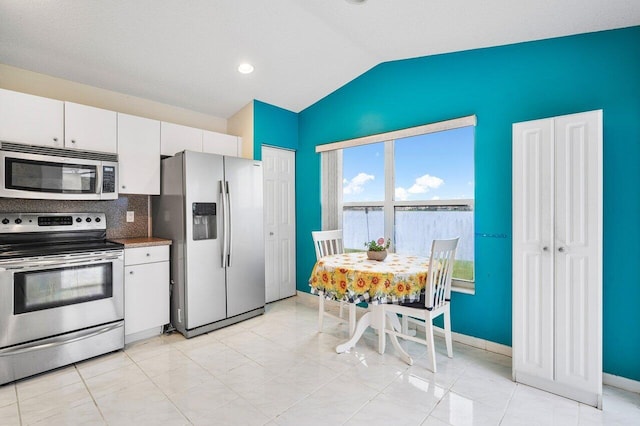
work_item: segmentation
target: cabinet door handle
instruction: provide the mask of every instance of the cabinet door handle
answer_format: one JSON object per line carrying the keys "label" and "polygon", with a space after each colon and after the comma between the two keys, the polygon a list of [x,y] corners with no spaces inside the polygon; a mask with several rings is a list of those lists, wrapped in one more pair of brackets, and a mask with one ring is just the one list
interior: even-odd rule
{"label": "cabinet door handle", "polygon": [[122,189],[126,189],[126,186],[124,185],[122,185]]}
{"label": "cabinet door handle", "polygon": [[75,144],[76,142],[73,138],[71,141],[72,144]]}
{"label": "cabinet door handle", "polygon": [[563,253],[565,252],[565,248],[563,247],[559,247],[558,250],[559,252]]}
{"label": "cabinet door handle", "polygon": [[543,249],[544,252],[550,251],[549,250],[548,246],[544,246]]}
{"label": "cabinet door handle", "polygon": [[55,136],[53,139],[54,142],[57,142],[58,140],[57,136],[56,138]]}
{"label": "cabinet door handle", "polygon": [[149,257],[150,255],[150,253],[146,253],[146,256]]}
{"label": "cabinet door handle", "polygon": [[132,275],[134,274],[134,271],[130,271],[129,274]]}

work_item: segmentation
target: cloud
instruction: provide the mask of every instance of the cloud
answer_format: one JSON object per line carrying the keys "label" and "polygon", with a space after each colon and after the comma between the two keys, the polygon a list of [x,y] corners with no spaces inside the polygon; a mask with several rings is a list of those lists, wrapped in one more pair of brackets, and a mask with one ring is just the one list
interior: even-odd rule
{"label": "cloud", "polygon": [[370,175],[362,172],[359,173],[350,181],[346,179],[343,180],[343,194],[357,194],[362,192],[366,183],[375,179],[374,175]]}
{"label": "cloud", "polygon": [[395,200],[402,201],[406,201],[408,197],[408,195],[407,190],[401,187],[397,187],[396,189],[395,187]]}
{"label": "cloud", "polygon": [[426,174],[416,179],[414,184],[408,190],[409,193],[414,194],[425,193],[432,189],[436,189],[440,187],[444,182],[442,179],[428,174]]}
{"label": "cloud", "polygon": [[406,201],[411,194],[422,194],[428,192],[432,189],[436,189],[444,184],[444,180],[440,178],[426,174],[419,177],[415,180],[413,185],[408,189],[401,187],[395,187],[395,199],[401,201]]}

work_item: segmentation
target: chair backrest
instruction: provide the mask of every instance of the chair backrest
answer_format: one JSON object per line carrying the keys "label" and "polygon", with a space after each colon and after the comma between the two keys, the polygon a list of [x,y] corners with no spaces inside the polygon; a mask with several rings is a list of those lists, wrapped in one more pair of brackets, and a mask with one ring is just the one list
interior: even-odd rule
{"label": "chair backrest", "polygon": [[343,239],[343,235],[342,230],[331,230],[327,231],[312,231],[312,236],[314,243],[315,251],[317,260],[325,256],[342,253],[344,252]]}
{"label": "chair backrest", "polygon": [[428,276],[425,291],[425,304],[428,309],[436,309],[448,302],[451,294],[451,283],[453,266],[459,238],[444,240],[433,240],[431,250]]}

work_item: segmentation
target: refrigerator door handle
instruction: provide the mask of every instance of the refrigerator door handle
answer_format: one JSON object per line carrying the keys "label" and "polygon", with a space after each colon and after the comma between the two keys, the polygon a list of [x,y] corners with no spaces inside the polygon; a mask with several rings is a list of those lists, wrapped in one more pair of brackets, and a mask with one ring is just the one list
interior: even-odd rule
{"label": "refrigerator door handle", "polygon": [[224,181],[219,181],[220,193],[222,204],[222,246],[223,246],[221,262],[221,267],[224,268],[226,264],[227,254],[227,213],[225,187]]}
{"label": "refrigerator door handle", "polygon": [[232,252],[233,245],[232,230],[232,222],[231,224],[232,216],[232,203],[230,195],[229,183],[227,180],[226,185],[227,203],[228,219],[227,224],[228,222],[228,255],[227,266],[231,268]]}

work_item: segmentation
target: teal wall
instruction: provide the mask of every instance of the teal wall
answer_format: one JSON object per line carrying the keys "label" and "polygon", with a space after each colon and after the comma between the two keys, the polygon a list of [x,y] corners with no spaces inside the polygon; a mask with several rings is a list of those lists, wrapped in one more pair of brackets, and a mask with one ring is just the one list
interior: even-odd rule
{"label": "teal wall", "polygon": [[[597,109],[604,109],[604,371],[640,381],[640,308],[640,277],[635,265],[640,257],[640,227],[637,223],[640,209],[640,70],[640,26],[625,29],[392,62],[379,65],[298,114],[297,179],[297,289],[309,292],[307,281],[315,259],[309,232],[320,228],[320,162],[315,150],[316,145],[445,120],[473,114],[477,115],[475,179],[476,185],[476,295],[454,294],[452,304],[452,320],[454,331],[507,345],[511,343],[511,125],[515,122]],[[262,106],[256,109],[256,117],[266,108]]]}
{"label": "teal wall", "polygon": [[298,149],[298,114],[282,108],[256,100],[254,100],[254,159],[261,160],[261,146],[266,145],[294,150]]}

